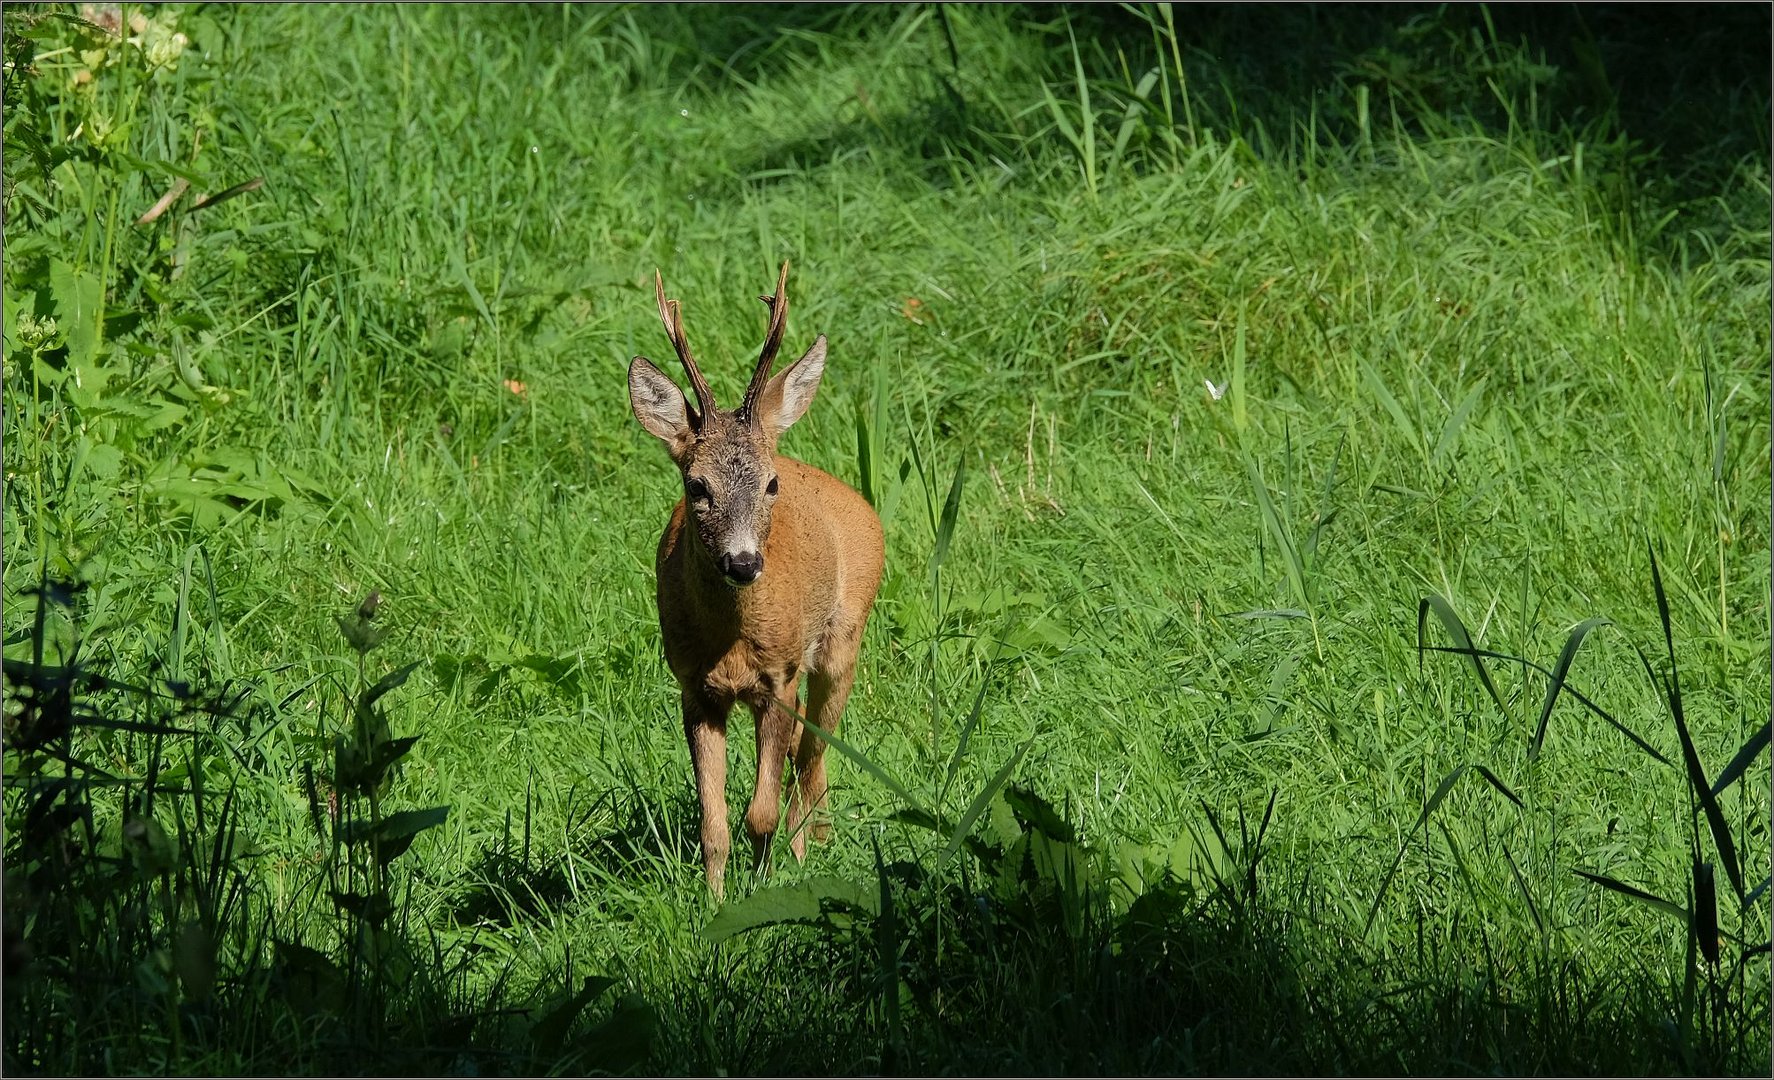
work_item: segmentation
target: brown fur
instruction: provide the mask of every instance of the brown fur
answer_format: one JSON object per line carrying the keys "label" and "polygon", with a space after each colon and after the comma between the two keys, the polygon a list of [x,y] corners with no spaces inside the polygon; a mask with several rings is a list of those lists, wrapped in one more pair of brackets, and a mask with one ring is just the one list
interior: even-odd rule
{"label": "brown fur", "polygon": [[[641,357],[631,366],[630,387],[637,418],[664,441],[688,484],[699,482],[710,496],[676,503],[658,547],[656,596],[666,660],[677,681],[701,808],[701,849],[710,888],[721,894],[730,845],[725,792],[727,715],[737,701],[753,712],[758,748],[756,785],[745,819],[756,868],[763,869],[780,820],[784,761],[793,756],[796,780],[789,794],[788,825],[794,855],[804,859],[808,831],[824,838],[830,824],[808,820],[826,807],[825,742],[802,727],[798,682],[807,675],[807,719],[827,731],[836,729],[851,689],[863,630],[884,570],[884,540],[878,516],[863,497],[829,473],[775,453],[776,437],[808,407],[823,369],[824,337],[798,363],[764,383],[786,318],[786,263],[772,305],[771,332],[746,401],[756,404],[729,414],[716,408],[689,354],[676,304],[659,293],[662,318],[698,393],[700,409],[691,410],[673,384]],[[718,549],[736,535],[758,538],[763,568],[749,584],[736,586],[717,564]],[[773,477],[780,485],[772,497],[766,486]]]}

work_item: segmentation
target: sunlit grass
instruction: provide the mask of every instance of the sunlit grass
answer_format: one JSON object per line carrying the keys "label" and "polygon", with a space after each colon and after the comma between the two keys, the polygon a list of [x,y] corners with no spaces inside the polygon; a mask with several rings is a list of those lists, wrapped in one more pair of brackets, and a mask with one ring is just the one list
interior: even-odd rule
{"label": "sunlit grass", "polygon": [[[341,723],[354,661],[334,622],[375,589],[391,634],[372,659],[421,663],[393,710],[398,731],[422,736],[403,763],[401,807],[451,806],[449,819],[418,837],[409,919],[451,941],[477,942],[464,980],[556,990],[591,972],[644,995],[663,1016],[651,1069],[672,1071],[1742,1069],[1760,1050],[1682,1059],[1660,1031],[1608,1043],[1586,1017],[1674,1016],[1685,933],[1656,913],[1575,875],[1616,878],[1684,905],[1697,842],[1683,769],[1664,766],[1567,696],[1531,755],[1547,677],[1523,662],[1485,660],[1494,697],[1465,658],[1418,651],[1419,603],[1444,597],[1480,648],[1552,668],[1573,627],[1598,616],[1569,683],[1674,763],[1677,730],[1633,646],[1661,655],[1647,543],[1656,550],[1681,672],[1686,725],[1714,777],[1765,719],[1769,692],[1768,172],[1765,121],[1705,155],[1656,159],[1533,48],[1464,15],[1273,18],[1299,69],[1277,71],[1227,15],[930,7],[693,11],[679,8],[206,8],[183,18],[193,50],[152,80],[128,64],[28,115],[57,147],[95,110],[127,127],[120,157],[72,155],[44,177],[8,148],[5,574],[8,657],[21,656],[32,605],[18,601],[43,573],[89,582],[79,617],[88,646],[139,670],[169,659],[180,569],[195,545],[215,568],[182,649],[212,677],[258,686],[277,722],[212,767],[238,783],[257,881],[274,906],[312,889],[306,735]],[[859,484],[859,430],[888,532],[888,571],[840,736],[952,822],[1026,743],[1014,775],[1101,852],[1169,848],[1272,803],[1263,886],[1170,1007],[1199,1009],[1172,1029],[1136,1009],[1120,1024],[1030,1031],[1014,1016],[1102,978],[1091,1001],[1140,1002],[1085,957],[1024,972],[1018,955],[945,989],[959,1003],[893,1001],[872,984],[864,948],[813,930],[766,930],[717,945],[690,831],[692,785],[653,610],[653,546],[675,494],[673,470],[629,415],[623,372],[664,346],[645,291],[654,266],[672,281],[716,394],[731,398],[762,327],[755,299],[780,258],[794,265],[791,347],[826,333],[828,373],[783,449]],[[830,874],[874,889],[885,861],[933,862],[952,842],[895,819],[891,788],[834,751],[835,840],[773,883]],[[1769,873],[1766,757],[1722,797],[1751,887]],[[16,312],[65,322],[87,281],[104,292],[90,357],[64,337],[28,340]],[[1768,937],[1768,903],[1719,889],[1732,929],[1754,946]],[[1546,1004],[1534,1036],[1571,1048],[1510,1043],[1500,1001]],[[907,957],[940,902],[907,886]],[[1549,988],[1561,963],[1582,968],[1592,1012]],[[939,576],[931,570],[950,481],[966,468]],[[149,225],[130,224],[189,172],[193,195]],[[1290,964],[1311,995],[1249,977],[1249,965]],[[1315,1019],[1289,1047],[1267,1045],[1287,1007]],[[200,211],[193,198],[263,176],[265,186]],[[1748,960],[1748,992],[1766,1014],[1767,959]]]}

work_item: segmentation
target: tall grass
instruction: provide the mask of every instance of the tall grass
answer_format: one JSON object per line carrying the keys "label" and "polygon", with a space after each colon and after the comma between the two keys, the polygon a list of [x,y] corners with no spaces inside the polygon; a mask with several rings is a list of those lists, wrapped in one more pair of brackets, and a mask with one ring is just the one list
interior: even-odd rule
{"label": "tall grass", "polygon": [[[121,8],[116,33],[68,8],[6,9],[4,312],[7,1064],[9,1071],[1444,1072],[1767,1072],[1769,494],[1767,13],[1457,8],[904,7]],[[658,348],[643,285],[656,265],[682,284],[718,394],[757,331],[754,293],[784,256],[803,282],[792,332],[833,342],[820,400],[783,448],[855,482],[884,518],[890,561],[833,761],[835,841],[710,905],[695,859],[693,795],[652,608],[652,542],[675,493],[623,400],[626,359]]]}

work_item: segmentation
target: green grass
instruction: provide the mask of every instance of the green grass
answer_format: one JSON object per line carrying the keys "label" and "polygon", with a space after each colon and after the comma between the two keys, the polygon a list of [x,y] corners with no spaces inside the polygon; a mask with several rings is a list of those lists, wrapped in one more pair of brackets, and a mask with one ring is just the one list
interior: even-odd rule
{"label": "green grass", "polygon": [[[1680,672],[1681,717],[1709,779],[1766,723],[1769,690],[1769,196],[1765,9],[1742,9],[1655,52],[1621,14],[912,7],[891,8],[202,7],[178,15],[191,47],[156,73],[135,50],[75,91],[71,26],[7,24],[36,72],[7,72],[4,624],[8,659],[28,658],[40,579],[78,579],[84,655],[125,675],[251,688],[252,718],[201,741],[190,770],[233,796],[251,907],[339,961],[351,938],[316,882],[331,845],[313,828],[303,764],[331,776],[323,734],[346,731],[358,662],[334,621],[379,590],[386,638],[365,675],[420,665],[386,701],[395,735],[420,735],[384,800],[393,809],[451,808],[397,865],[401,924],[454,964],[416,1008],[466,1011],[477,1069],[626,1067],[532,1041],[520,1013],[605,974],[657,1014],[644,1072],[1765,1071],[1768,951],[1769,892],[1741,901],[1694,796],[1671,703],[1635,649]],[[950,824],[974,812],[975,844],[910,823],[891,785],[834,750],[835,839],[800,867],[782,850],[770,886],[840,880],[868,895],[818,920],[710,941],[689,768],[652,603],[652,551],[678,486],[669,462],[627,411],[627,358],[668,352],[648,292],[660,267],[719,397],[739,394],[774,266],[793,261],[791,350],[824,331],[832,349],[822,393],[783,449],[859,484],[859,431],[888,536],[888,570],[840,737]],[[35,1045],[14,1035],[54,997],[8,975],[8,1068],[233,1071],[306,1068],[454,1068],[457,1049],[394,1051],[362,1031],[208,1031],[165,979],[118,989],[136,1010]],[[1753,891],[1770,872],[1766,745],[1717,802]],[[1697,964],[1684,924],[1575,873],[1624,882],[1690,910],[1695,858],[1715,865],[1726,959]],[[1487,659],[1419,651],[1419,603],[1441,596]],[[162,750],[150,734],[77,743],[137,782]],[[1573,628],[1595,617],[1533,754],[1552,669]],[[730,800],[749,784],[750,726],[737,723]],[[191,191],[151,224],[132,224],[183,175]],[[8,729],[9,838],[25,755]],[[199,210],[195,198],[261,177],[263,186]],[[98,794],[99,829],[118,829],[118,800]],[[1660,765],[1572,689],[1674,764]],[[1460,645],[1431,614],[1422,644]]]}

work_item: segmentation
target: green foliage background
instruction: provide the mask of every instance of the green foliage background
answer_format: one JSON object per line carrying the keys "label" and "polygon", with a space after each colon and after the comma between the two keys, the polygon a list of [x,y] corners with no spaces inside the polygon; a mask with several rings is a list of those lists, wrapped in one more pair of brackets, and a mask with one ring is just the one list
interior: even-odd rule
{"label": "green foliage background", "polygon": [[[435,1013],[472,1021],[381,1067],[667,1071],[1765,1070],[1769,859],[1766,725],[1770,689],[1768,11],[1655,12],[1663,43],[1618,10],[488,6],[122,8],[116,35],[55,10],[6,9],[4,634],[10,661],[71,650],[141,683],[194,684],[253,704],[216,713],[180,768],[233,799],[243,887],[276,932],[221,950],[258,1001],[279,1002],[298,971],[354,971],[365,940],[324,898],[338,826],[317,821],[337,735],[414,737],[384,796],[392,811],[441,806],[386,884],[403,933],[450,973]],[[781,258],[793,261],[790,350],[826,332],[832,355],[818,402],[783,448],[858,484],[883,512],[890,564],[841,736],[869,766],[834,751],[836,839],[799,868],[782,852],[762,906],[730,910],[718,939],[694,854],[694,795],[652,606],[651,555],[678,481],[626,408],[626,360],[663,351],[648,279],[660,267],[719,396],[737,395],[763,322],[756,300]],[[315,1070],[373,1043],[322,1028],[209,1035],[188,1007],[9,1051],[9,1066],[51,1072],[100,1059],[207,1072],[258,1067],[299,1045]],[[1696,966],[1697,861],[1726,869],[1680,749],[1684,723],[1709,781],[1748,743],[1745,771],[1717,797],[1745,889],[1718,888],[1727,962]],[[134,789],[167,737],[141,727],[71,743]],[[19,705],[8,717],[9,838],[30,782],[59,768],[18,748]],[[350,728],[365,687],[414,661],[377,734]],[[340,642],[337,618],[381,594],[374,653]],[[81,582],[78,604],[40,624],[29,590],[45,579]],[[119,990],[134,1003],[187,1000],[189,978]],[[1568,667],[1570,691],[1547,701],[1560,648],[1598,616]],[[143,815],[102,791],[91,804],[101,832]],[[1663,631],[1672,631],[1684,719],[1672,717]],[[1662,897],[1675,921],[1574,870]],[[1421,652],[1465,635],[1488,659]],[[748,786],[750,738],[739,737],[733,786]],[[1648,546],[1669,601],[1660,620]],[[1424,616],[1431,595],[1464,622]]]}

